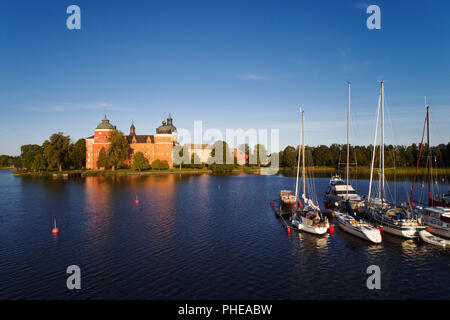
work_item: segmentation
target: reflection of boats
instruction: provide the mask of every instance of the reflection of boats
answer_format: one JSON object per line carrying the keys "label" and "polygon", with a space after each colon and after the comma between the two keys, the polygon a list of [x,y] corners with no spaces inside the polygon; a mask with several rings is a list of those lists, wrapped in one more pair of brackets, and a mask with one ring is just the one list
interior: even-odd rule
{"label": "reflection of boats", "polygon": [[448,238],[450,238],[450,208],[436,207],[425,207],[422,213],[422,217],[425,224],[429,226],[429,231],[434,234]]}
{"label": "reflection of boats", "polygon": [[[310,199],[306,198],[306,183],[305,160],[304,130],[304,110],[302,113],[302,165],[303,191],[302,197],[304,205],[298,207],[291,219],[291,225],[296,229],[314,234],[325,234],[329,228],[328,219],[323,217],[320,212],[320,208]],[[298,196],[298,186],[300,154],[298,160],[297,170],[296,189],[296,199]]]}
{"label": "reflection of boats", "polygon": [[349,214],[336,211],[335,214],[339,227],[345,231],[362,239],[367,240],[374,243],[381,243],[382,239],[379,229],[366,222],[363,220],[357,220]]}
{"label": "reflection of boats", "polygon": [[289,190],[281,190],[280,193],[280,202],[284,208],[292,209],[295,207],[296,201],[296,196]]}
{"label": "reflection of boats", "polygon": [[444,239],[433,235],[425,230],[423,230],[419,232],[419,234],[420,238],[424,241],[431,244],[443,247],[450,247],[450,240]]}
{"label": "reflection of boats", "polygon": [[[376,148],[376,135],[377,129],[375,132],[375,138],[371,168],[371,175],[369,191],[365,213],[385,232],[400,236],[407,238],[417,237],[420,230],[425,229],[419,224],[418,216],[407,208],[401,207],[396,207],[387,203],[385,195],[384,154],[384,81],[381,81],[381,90],[380,94],[381,106],[381,134],[380,157],[381,174],[380,178],[378,200],[371,199],[371,194],[372,178]],[[378,104],[377,121],[377,127],[378,125],[378,118],[380,107]]]}

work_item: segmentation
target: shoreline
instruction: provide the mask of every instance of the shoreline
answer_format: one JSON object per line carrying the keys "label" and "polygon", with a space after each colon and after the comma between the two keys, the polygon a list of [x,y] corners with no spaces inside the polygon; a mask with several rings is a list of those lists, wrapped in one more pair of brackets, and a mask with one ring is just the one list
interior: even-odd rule
{"label": "shoreline", "polygon": [[[2,170],[15,170],[11,174],[15,176],[40,177],[58,178],[83,177],[110,176],[123,176],[127,175],[136,176],[162,175],[169,174],[177,174],[190,175],[207,174],[212,175],[216,173],[222,175],[243,174],[255,174],[257,175],[264,174],[264,168],[240,167],[227,172],[215,172],[210,169],[192,169],[184,168],[180,170],[174,168],[166,170],[149,170],[138,172],[130,169],[102,170],[69,170],[60,172],[56,171],[44,171],[40,172],[22,171],[18,171],[13,168],[2,168]],[[386,169],[385,173],[387,177],[398,176],[414,176],[416,172],[416,167],[400,167],[395,169],[393,168]],[[307,171],[321,175],[332,175],[338,172],[335,168],[327,167],[308,167]],[[364,176],[370,174],[370,168],[366,167],[350,168],[351,175],[360,175]],[[296,175],[296,167],[292,168],[280,167],[275,174],[279,174]],[[432,170],[432,174],[443,176],[450,175],[450,168],[439,168]],[[419,168],[417,174],[419,176],[427,175],[427,168]],[[341,177],[346,174],[342,171]]]}

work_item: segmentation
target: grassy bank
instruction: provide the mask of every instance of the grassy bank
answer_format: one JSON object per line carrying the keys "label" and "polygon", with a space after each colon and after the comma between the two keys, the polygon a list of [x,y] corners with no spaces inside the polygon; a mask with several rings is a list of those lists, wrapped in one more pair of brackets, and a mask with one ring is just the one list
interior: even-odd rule
{"label": "grassy bank", "polygon": [[18,176],[34,176],[38,177],[71,176],[104,176],[127,175],[139,175],[162,174],[169,174],[173,173],[190,174],[207,173],[211,173],[211,171],[205,168],[200,169],[182,168],[170,168],[172,169],[160,170],[144,170],[140,172],[129,169],[104,170],[64,170],[60,172],[58,171],[40,171],[42,172],[25,171],[19,170],[11,174]]}

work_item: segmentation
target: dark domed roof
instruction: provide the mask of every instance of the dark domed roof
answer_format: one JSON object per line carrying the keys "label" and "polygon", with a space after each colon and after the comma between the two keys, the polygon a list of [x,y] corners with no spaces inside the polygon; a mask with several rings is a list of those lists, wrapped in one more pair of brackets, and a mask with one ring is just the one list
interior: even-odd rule
{"label": "dark domed roof", "polygon": [[169,112],[169,116],[167,119],[167,124],[166,121],[163,121],[161,126],[160,126],[156,129],[156,133],[159,134],[171,134],[177,130],[175,126],[173,125],[172,120],[170,113]]}
{"label": "dark domed roof", "polygon": [[97,127],[96,129],[116,129],[116,127],[111,124],[110,123],[106,116],[106,114],[104,118],[102,121]]}

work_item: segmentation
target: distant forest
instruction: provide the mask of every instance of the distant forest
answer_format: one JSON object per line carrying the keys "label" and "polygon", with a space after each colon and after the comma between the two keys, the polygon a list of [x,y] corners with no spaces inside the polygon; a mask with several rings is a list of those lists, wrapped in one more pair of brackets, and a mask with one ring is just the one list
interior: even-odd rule
{"label": "distant forest", "polygon": [[[305,146],[306,164],[309,166],[325,166],[338,168],[339,164],[345,164],[347,160],[347,156],[346,145],[333,144],[330,146],[322,145],[313,147]],[[420,146],[416,144],[408,146],[401,146],[385,145],[385,167],[413,167],[417,165],[417,161],[419,157]],[[350,157],[349,161],[352,165],[365,166],[370,166],[372,158],[373,146],[350,146]],[[438,167],[450,167],[450,141],[447,145],[443,144],[438,145],[431,148],[433,166]],[[293,167],[297,165],[297,159],[298,149],[288,145],[284,150],[279,153],[281,167]],[[421,157],[420,167],[426,167],[426,161],[428,152],[426,143],[424,144]],[[377,146],[377,153],[375,159],[375,165],[377,166],[379,162],[379,146]]]}

